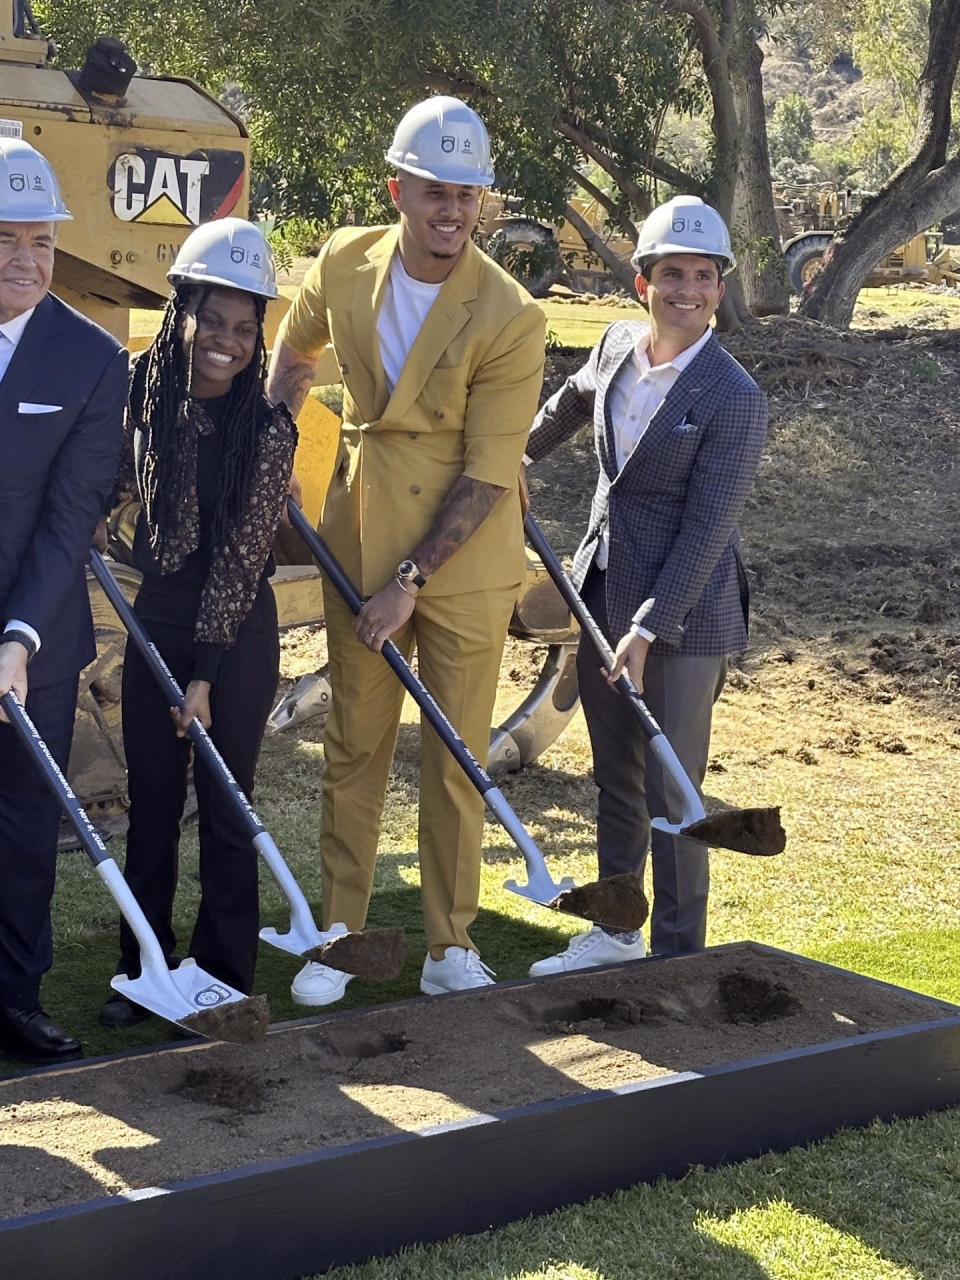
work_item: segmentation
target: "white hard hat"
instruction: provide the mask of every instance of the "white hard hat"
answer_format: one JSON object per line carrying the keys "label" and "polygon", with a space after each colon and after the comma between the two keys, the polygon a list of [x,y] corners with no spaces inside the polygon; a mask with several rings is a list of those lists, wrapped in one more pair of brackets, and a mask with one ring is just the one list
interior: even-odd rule
{"label": "white hard hat", "polygon": [[452,97],[434,96],[413,106],[399,122],[391,146],[384,156],[390,165],[419,177],[456,185],[491,186],[495,180],[487,131],[480,117],[463,101]]}
{"label": "white hard hat", "polygon": [[736,266],[728,229],[721,215],[697,196],[680,195],[653,210],[644,221],[639,231],[637,246],[630,263],[640,272],[651,260],[671,254],[695,254],[721,260],[724,275]]}
{"label": "white hard hat", "polygon": [[18,138],[0,138],[0,222],[53,222],[72,220],[73,216],[65,206],[55,174],[46,159],[28,143]]}
{"label": "white hard hat", "polygon": [[187,236],[166,278],[175,285],[187,281],[208,285],[235,288],[270,299],[278,296],[272,252],[259,228],[242,218],[227,217],[199,226]]}

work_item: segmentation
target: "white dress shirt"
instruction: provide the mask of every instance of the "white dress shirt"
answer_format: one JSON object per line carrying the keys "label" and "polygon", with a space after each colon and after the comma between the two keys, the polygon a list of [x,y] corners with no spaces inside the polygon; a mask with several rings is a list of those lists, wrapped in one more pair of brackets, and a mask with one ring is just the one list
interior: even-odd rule
{"label": "white dress shirt", "polygon": [[[638,341],[631,358],[615,376],[608,392],[618,471],[622,470],[650,422],[680,375],[700,352],[712,336],[712,329],[708,327],[704,334],[671,361],[655,366],[650,363],[650,332],[648,327]],[[597,547],[595,562],[598,569],[606,569],[609,556],[609,527],[605,524]],[[656,637],[646,628],[633,624],[632,631],[651,641]]]}
{"label": "white dress shirt", "polygon": [[0,381],[2,381],[8,367],[26,326],[36,308],[31,308],[12,319],[0,324]]}
{"label": "white dress shirt", "polygon": [[[12,319],[0,324],[0,381],[1,383],[29,320],[36,308],[31,308]],[[38,650],[41,642],[38,634],[33,627],[21,620],[11,619],[5,623],[4,631],[19,630],[31,636]]]}

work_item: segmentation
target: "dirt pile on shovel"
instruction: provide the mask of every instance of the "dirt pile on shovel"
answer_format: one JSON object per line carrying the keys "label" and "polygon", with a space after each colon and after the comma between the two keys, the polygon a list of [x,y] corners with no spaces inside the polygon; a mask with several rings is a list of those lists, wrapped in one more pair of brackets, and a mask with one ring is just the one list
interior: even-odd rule
{"label": "dirt pile on shovel", "polygon": [[238,1001],[232,1001],[188,1015],[177,1024],[210,1040],[217,1040],[240,1044],[260,1044],[264,1041],[270,1020],[270,1010],[266,995],[257,995]]}
{"label": "dirt pile on shovel", "polygon": [[628,932],[640,929],[648,917],[649,905],[643,892],[641,879],[637,875],[628,873],[609,877],[561,892],[549,905],[558,910],[573,914],[620,931]]}
{"label": "dirt pile on shovel", "polygon": [[743,809],[719,809],[685,828],[682,834],[711,846],[759,856],[775,856],[785,849],[786,835],[780,819],[780,807]]}
{"label": "dirt pile on shovel", "polygon": [[400,928],[383,928],[349,932],[305,952],[303,958],[309,961],[318,961],[334,969],[370,979],[388,980],[398,976],[404,965],[406,954],[405,934]]}

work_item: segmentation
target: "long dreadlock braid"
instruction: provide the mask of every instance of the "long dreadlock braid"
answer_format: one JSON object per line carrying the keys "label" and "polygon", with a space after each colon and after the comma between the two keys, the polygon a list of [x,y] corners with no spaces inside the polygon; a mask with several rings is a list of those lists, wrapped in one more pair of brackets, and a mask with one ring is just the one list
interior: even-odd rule
{"label": "long dreadlock braid", "polygon": [[[182,337],[188,316],[198,314],[208,297],[210,286],[178,285],[167,305],[161,327],[149,351],[144,378],[135,379],[131,397],[133,413],[146,436],[146,450],[141,476],[142,499],[154,551],[160,558],[167,533],[174,525],[177,505],[183,498],[183,463],[187,447],[194,447],[187,434],[195,429],[188,390],[191,381],[193,350],[188,368]],[[257,317],[257,338],[252,361],[231,381],[224,416],[225,427],[221,462],[220,491],[214,515],[213,537],[220,545],[230,527],[239,522],[250,488],[257,441],[259,412],[266,369],[266,351],[262,327],[266,303],[264,298],[250,293]]]}

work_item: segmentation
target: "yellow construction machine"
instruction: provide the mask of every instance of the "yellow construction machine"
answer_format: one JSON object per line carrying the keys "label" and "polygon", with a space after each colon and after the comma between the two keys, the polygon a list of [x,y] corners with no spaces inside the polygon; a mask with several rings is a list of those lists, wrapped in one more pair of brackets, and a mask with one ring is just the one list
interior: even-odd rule
{"label": "yellow construction machine", "polygon": [[[854,190],[838,188],[831,184],[811,185],[786,185],[774,191],[776,213],[789,280],[795,292],[802,296],[809,291],[836,233],[845,229],[862,206],[864,195]],[[909,282],[938,284],[956,282],[956,270],[948,252],[942,250],[940,237],[935,231],[925,231],[897,247],[877,263],[864,283],[866,287]]]}
{"label": "yellow construction machine", "polygon": [[[107,37],[96,41],[79,72],[51,67],[49,43],[37,28],[25,0],[0,0],[0,136],[24,137],[51,162],[74,220],[59,224],[54,292],[128,343],[131,309],[162,309],[170,291],[165,275],[189,230],[203,221],[248,213],[250,141],[242,121],[194,82],[181,77],[141,76],[122,43]],[[566,609],[538,561],[531,557],[527,584],[514,616],[512,634],[548,648],[544,668],[533,692],[492,735],[490,765],[517,769],[554,739],[578,705],[572,653],[576,634]],[[125,638],[120,623],[91,574],[90,592],[98,638],[98,659],[83,673],[70,775],[77,792],[107,831],[123,827],[125,773],[120,736],[120,683]],[[338,447],[339,419],[311,396],[300,418],[301,441],[295,465],[305,487],[304,508],[317,519]],[[274,580],[282,628],[322,621],[319,575],[314,567],[284,564]],[[325,710],[326,685],[321,673],[301,682],[279,707],[273,722],[282,728]],[[132,599],[140,575],[123,560],[136,512],[126,511],[115,518],[112,541],[119,579]],[[272,336],[289,301],[282,299],[267,309],[268,339]],[[334,361],[317,373],[321,383],[340,378]]]}

